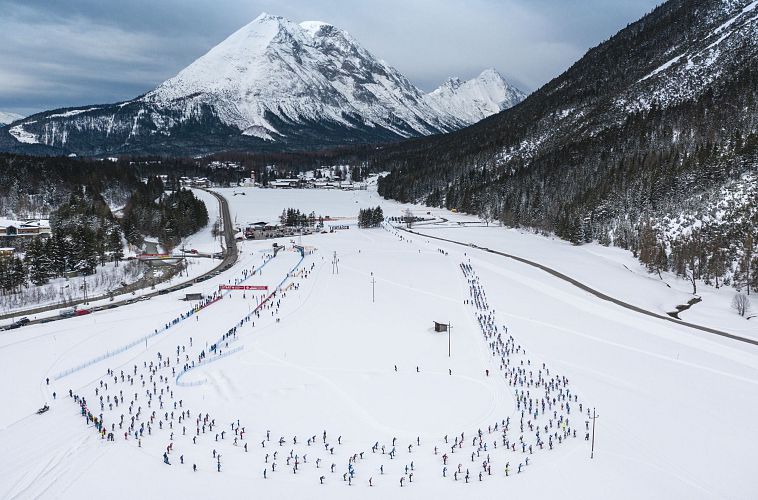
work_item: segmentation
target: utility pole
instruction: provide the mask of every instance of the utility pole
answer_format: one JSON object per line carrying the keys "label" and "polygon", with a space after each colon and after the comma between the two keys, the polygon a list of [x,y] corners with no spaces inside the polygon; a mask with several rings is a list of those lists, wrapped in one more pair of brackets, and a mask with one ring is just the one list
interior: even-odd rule
{"label": "utility pole", "polygon": [[595,430],[595,422],[598,417],[599,419],[599,417],[596,413],[595,409],[593,408],[592,422],[593,422],[592,426],[592,430],[591,451],[591,459],[595,458],[594,457],[594,452]]}
{"label": "utility pole", "polygon": [[375,301],[375,278],[372,271],[371,271],[372,294],[372,303],[376,302]]}
{"label": "utility pole", "polygon": [[452,327],[450,323],[448,323],[448,348],[449,346],[448,353],[449,357],[451,357],[451,335]]}

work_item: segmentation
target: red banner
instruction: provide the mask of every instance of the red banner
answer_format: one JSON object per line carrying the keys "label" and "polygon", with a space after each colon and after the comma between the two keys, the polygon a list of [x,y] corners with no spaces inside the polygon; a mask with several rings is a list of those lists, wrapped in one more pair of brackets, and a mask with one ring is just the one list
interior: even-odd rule
{"label": "red banner", "polygon": [[268,290],[268,286],[254,285],[220,285],[218,289],[225,290]]}

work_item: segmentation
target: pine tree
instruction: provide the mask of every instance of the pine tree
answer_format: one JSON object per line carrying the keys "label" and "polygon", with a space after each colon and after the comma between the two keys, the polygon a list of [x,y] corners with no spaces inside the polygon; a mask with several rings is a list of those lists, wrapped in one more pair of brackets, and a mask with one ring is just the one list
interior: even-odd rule
{"label": "pine tree", "polygon": [[119,230],[118,226],[114,226],[111,230],[108,236],[108,250],[111,254],[111,259],[117,264],[124,258],[122,239]]}
{"label": "pine tree", "polygon": [[52,260],[52,269],[56,276],[63,276],[70,268],[70,262],[69,241],[63,236],[61,232],[56,231],[53,235],[49,242],[48,254],[49,254]]}
{"label": "pine tree", "polygon": [[39,286],[47,283],[52,275],[52,269],[51,260],[47,252],[47,245],[38,238],[34,238],[29,245],[24,259],[24,263],[27,269],[30,281],[35,285]]}
{"label": "pine tree", "polygon": [[9,274],[10,281],[9,284],[12,291],[15,291],[19,288],[25,283],[26,279],[26,270],[23,263],[21,259],[17,257],[13,257],[11,263]]}
{"label": "pine tree", "polygon": [[747,295],[750,295],[751,288],[753,288],[754,272],[754,251],[752,234],[748,233],[743,242],[743,254],[739,264],[738,271],[736,276],[740,286],[745,286]]}

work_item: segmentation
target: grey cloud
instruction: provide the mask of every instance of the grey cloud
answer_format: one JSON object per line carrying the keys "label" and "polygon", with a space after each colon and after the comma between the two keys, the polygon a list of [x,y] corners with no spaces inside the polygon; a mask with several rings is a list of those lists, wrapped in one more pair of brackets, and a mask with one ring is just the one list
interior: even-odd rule
{"label": "grey cloud", "polygon": [[125,2],[106,0],[33,1],[0,0],[0,106],[2,110],[27,114],[42,109],[126,100],[146,91],[175,74],[220,41],[264,11],[285,16],[295,21],[318,20],[329,22],[347,30],[374,54],[389,62],[424,90],[431,90],[450,76],[473,77],[486,67],[494,67],[523,89],[530,92],[563,71],[586,51],[653,8],[657,0],[386,0],[379,2],[348,0],[292,0],[285,3],[272,0],[134,0]]}

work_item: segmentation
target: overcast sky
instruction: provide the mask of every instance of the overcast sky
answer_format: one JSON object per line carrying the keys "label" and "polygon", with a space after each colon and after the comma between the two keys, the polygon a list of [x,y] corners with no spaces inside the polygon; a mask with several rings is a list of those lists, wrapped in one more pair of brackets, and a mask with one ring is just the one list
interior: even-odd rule
{"label": "overcast sky", "polygon": [[140,95],[175,74],[219,42],[263,12],[281,15],[295,22],[311,20],[326,21],[350,32],[365,48],[397,68],[421,89],[429,92],[450,76],[474,77],[484,68],[493,67],[522,89],[530,92],[559,74],[591,48],[653,9],[661,0],[286,0],[40,0],[0,0],[0,110],[25,114],[53,108],[120,101]]}

